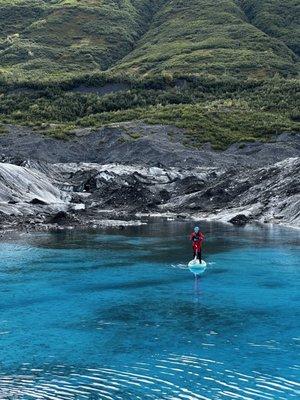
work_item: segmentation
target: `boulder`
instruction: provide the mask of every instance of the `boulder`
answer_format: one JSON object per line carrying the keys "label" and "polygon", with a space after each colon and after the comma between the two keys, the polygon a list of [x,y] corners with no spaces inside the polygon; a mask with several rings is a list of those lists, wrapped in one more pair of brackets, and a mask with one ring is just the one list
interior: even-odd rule
{"label": "boulder", "polygon": [[239,226],[244,226],[252,219],[243,214],[239,214],[232,218],[227,222],[229,222],[234,225]]}
{"label": "boulder", "polygon": [[64,211],[60,211],[50,217],[47,222],[51,224],[57,224],[59,225],[64,224],[69,222],[73,219],[71,215]]}

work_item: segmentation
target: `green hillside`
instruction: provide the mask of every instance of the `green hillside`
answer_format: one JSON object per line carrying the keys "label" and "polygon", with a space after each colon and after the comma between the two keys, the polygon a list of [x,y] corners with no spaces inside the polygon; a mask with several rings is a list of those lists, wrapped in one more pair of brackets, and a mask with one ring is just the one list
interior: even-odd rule
{"label": "green hillside", "polygon": [[112,69],[127,74],[159,74],[164,73],[189,74],[206,74],[216,76],[229,76],[262,78],[272,76],[276,73],[286,77],[297,75],[297,60],[300,38],[297,0],[290,0],[283,2],[276,0],[263,1],[253,0],[222,0],[217,2],[213,0],[169,0],[54,0],[50,1],[28,0],[0,0],[0,47],[1,73],[13,78],[38,79],[44,80],[50,74],[58,78],[70,73],[86,72]]}
{"label": "green hillside", "polygon": [[235,141],[250,140],[273,140],[274,136],[284,131],[299,132],[299,105],[297,97],[300,88],[298,79],[300,31],[299,24],[299,0],[188,0],[0,0],[0,120],[3,124],[10,123],[27,124],[46,134],[64,138],[72,137],[72,129],[77,126],[100,126],[107,123],[134,120],[143,120],[149,123],[172,124],[186,129],[185,145],[200,146],[208,140],[217,148],[223,148]]}
{"label": "green hillside", "polygon": [[[296,58],[291,48],[287,47],[287,42],[277,39],[282,29],[282,35],[288,35],[282,26],[268,35],[249,22],[247,15],[236,1],[228,0],[217,1],[213,0],[191,0],[187,1],[176,0],[168,2],[159,10],[147,32],[138,43],[136,49],[123,59],[116,68],[134,73],[162,73],[163,71],[184,74],[207,74],[217,76],[229,76],[262,78],[272,76],[276,73],[286,76],[292,76],[297,73]],[[259,10],[256,14],[253,9],[254,17],[259,25],[268,25],[267,21],[259,22]],[[285,7],[292,15],[293,7]]]}
{"label": "green hillside", "polygon": [[7,71],[15,75],[22,72],[29,77],[32,71],[42,78],[45,73],[59,74],[67,72],[80,71],[103,70],[109,68],[113,63],[132,50],[135,43],[146,30],[148,22],[156,8],[155,1],[147,0],[124,0],[119,1],[109,0],[56,0],[50,1],[18,0],[0,0],[0,47],[1,67],[3,72]]}
{"label": "green hillside", "polygon": [[249,22],[267,34],[285,43],[295,54],[300,55],[300,4],[299,0],[288,0],[290,1],[272,0],[265,1],[257,0],[240,0],[240,4],[247,17]]}

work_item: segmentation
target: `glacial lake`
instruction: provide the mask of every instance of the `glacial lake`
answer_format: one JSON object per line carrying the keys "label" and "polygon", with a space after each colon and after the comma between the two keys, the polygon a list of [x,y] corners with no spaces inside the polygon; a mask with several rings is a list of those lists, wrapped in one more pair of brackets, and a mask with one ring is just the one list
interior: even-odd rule
{"label": "glacial lake", "polygon": [[300,319],[300,231],[276,227],[251,227],[240,228],[214,223],[202,223],[201,228],[206,234],[204,257],[208,264],[207,272],[201,277],[199,294],[194,289],[194,277],[185,266],[191,258],[191,247],[187,237],[193,225],[182,222],[155,221],[148,225],[120,230],[108,229],[101,232],[81,232],[25,234],[16,239],[0,243],[1,256],[0,261],[0,398],[11,400],[47,399],[51,400],[70,399],[110,400],[185,399],[300,399],[299,369]]}

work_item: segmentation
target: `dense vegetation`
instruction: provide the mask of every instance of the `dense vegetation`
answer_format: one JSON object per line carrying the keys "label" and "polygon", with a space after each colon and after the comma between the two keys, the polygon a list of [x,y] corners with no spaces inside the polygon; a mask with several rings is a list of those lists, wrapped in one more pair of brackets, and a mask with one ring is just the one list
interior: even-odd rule
{"label": "dense vegetation", "polygon": [[284,43],[266,34],[248,22],[247,16],[238,5],[236,1],[230,0],[214,1],[216,0],[194,0],[184,1],[179,0],[168,2],[157,14],[147,33],[143,36],[135,50],[128,55],[115,69],[144,73],[160,73],[165,71],[173,73],[199,73],[226,77],[230,76],[262,78],[272,76],[277,72],[284,76],[291,76],[296,74],[295,55]]}
{"label": "dense vegetation", "polygon": [[216,148],[223,148],[234,141],[245,140],[272,140],[276,134],[286,131],[297,132],[299,128],[298,78],[300,33],[298,0],[219,0],[155,0],[0,0],[0,122],[27,124],[44,133],[67,139],[75,126],[100,126],[107,123],[141,119],[150,123],[174,124],[187,129],[186,144],[198,146],[210,140]]}
{"label": "dense vegetation", "polygon": [[273,37],[279,39],[289,47],[295,54],[300,55],[300,26],[299,22],[300,16],[300,5],[299,0],[291,0],[287,1],[277,0],[270,0],[266,1],[258,0],[240,0],[241,6],[247,16],[249,22],[264,32]]}
{"label": "dense vegetation", "polygon": [[86,72],[94,69],[99,70],[106,69],[111,66],[119,59],[130,52],[139,38],[145,31],[160,0],[39,0],[0,0],[0,51],[2,74],[9,79],[35,79],[44,80],[49,78],[49,73],[55,79],[59,80],[61,76],[77,71]]}

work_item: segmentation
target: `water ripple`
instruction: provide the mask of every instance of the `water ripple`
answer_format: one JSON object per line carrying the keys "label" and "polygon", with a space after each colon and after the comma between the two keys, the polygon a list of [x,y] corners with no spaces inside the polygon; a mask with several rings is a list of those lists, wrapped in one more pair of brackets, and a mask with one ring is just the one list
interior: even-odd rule
{"label": "water ripple", "polygon": [[262,399],[271,400],[275,398],[284,400],[299,398],[300,392],[300,383],[280,376],[273,376],[255,371],[249,374],[225,368],[223,363],[213,360],[189,356],[171,355],[165,358],[154,359],[152,363],[139,362],[133,365],[125,365],[122,370],[112,367],[79,369],[60,365],[54,366],[46,365],[42,368],[35,368],[25,363],[20,374],[9,375],[0,373],[0,399],[29,400],[74,400],[95,399],[114,400],[139,399],[202,400],[223,399],[227,398],[249,400]]}

